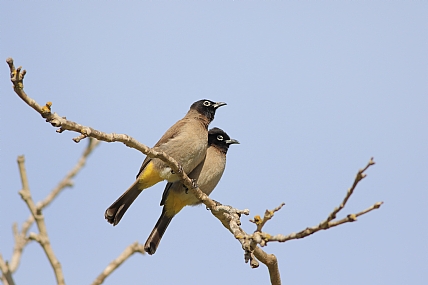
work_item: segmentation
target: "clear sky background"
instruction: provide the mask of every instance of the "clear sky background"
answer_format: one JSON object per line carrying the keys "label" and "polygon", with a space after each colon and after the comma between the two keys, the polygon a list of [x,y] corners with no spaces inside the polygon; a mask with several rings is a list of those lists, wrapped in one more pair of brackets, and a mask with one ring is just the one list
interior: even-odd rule
{"label": "clear sky background", "polygon": [[[212,126],[219,126],[242,144],[230,147],[226,172],[211,198],[241,209],[250,208],[251,216],[242,218],[244,229],[251,233],[255,227],[247,220],[285,201],[286,205],[264,229],[271,234],[287,234],[318,224],[341,202],[356,173],[373,155],[377,164],[372,167],[339,217],[362,210],[379,201],[386,204],[355,222],[317,233],[307,238],[282,244],[272,242],[264,249],[278,257],[283,284],[425,284],[428,279],[428,135],[427,130],[428,96],[428,3],[424,1],[268,2],[223,1],[219,2],[70,2],[29,2],[3,1],[0,10],[0,74],[1,105],[0,173],[0,251],[5,259],[10,259],[13,247],[12,222],[24,222],[30,213],[18,194],[21,187],[16,157],[25,154],[31,191],[36,202],[43,199],[77,161],[87,142],[73,143],[74,132],[59,134],[13,92],[5,59],[10,56],[27,70],[24,90],[41,104],[52,100],[54,112],[80,123],[107,132],[126,133],[151,147],[172,124],[183,116],[194,101],[205,98],[229,103],[218,111]],[[159,206],[164,182],[143,192],[118,226],[113,227],[104,220],[104,211],[133,181],[144,155],[119,143],[102,143],[89,159],[86,166],[76,178],[74,187],[65,191],[44,212],[52,245],[62,266],[67,284],[90,284],[102,270],[130,244],[136,241],[144,243],[162,210]],[[184,209],[172,222],[154,256],[135,254],[106,280],[106,284],[266,284],[269,280],[266,266],[251,270],[244,262],[242,247],[215,218],[202,206]],[[20,267],[14,276],[17,284],[55,284],[54,274],[40,246],[33,242],[25,250]]]}

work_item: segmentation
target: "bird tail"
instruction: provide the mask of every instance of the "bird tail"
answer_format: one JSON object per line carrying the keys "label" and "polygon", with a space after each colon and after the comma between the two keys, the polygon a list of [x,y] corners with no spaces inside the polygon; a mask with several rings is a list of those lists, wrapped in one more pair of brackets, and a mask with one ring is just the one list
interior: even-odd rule
{"label": "bird tail", "polygon": [[138,189],[138,178],[130,187],[130,188],[123,193],[105,212],[105,218],[108,222],[114,226],[118,224],[125,213],[130,206],[142,191]]}
{"label": "bird tail", "polygon": [[156,251],[161,239],[174,216],[167,216],[166,213],[165,208],[164,208],[161,215],[158,220],[156,224],[148,238],[144,246],[144,249],[148,254],[153,255]]}

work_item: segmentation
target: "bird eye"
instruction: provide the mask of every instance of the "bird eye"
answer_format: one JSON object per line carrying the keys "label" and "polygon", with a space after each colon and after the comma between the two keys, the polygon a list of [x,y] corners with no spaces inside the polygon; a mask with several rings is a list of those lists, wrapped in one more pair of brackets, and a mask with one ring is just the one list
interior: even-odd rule
{"label": "bird eye", "polygon": [[205,106],[209,106],[212,104],[208,101],[204,101],[203,105]]}
{"label": "bird eye", "polygon": [[217,140],[222,141],[223,140],[223,136],[222,135],[218,135],[217,138]]}

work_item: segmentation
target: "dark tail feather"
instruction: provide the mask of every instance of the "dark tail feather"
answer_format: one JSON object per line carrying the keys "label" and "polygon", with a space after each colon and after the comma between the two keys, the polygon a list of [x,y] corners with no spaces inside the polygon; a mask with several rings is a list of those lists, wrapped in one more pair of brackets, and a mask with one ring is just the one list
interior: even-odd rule
{"label": "dark tail feather", "polygon": [[163,209],[162,213],[157,222],[146,242],[144,246],[144,250],[149,254],[152,255],[156,252],[157,248],[158,247],[162,237],[164,234],[167,228],[174,216],[168,217],[165,212],[165,209]]}
{"label": "dark tail feather", "polygon": [[105,218],[108,222],[114,226],[118,224],[125,213],[130,206],[142,191],[138,189],[138,180],[136,180],[131,187],[122,194],[105,212]]}
{"label": "dark tail feather", "polygon": [[162,195],[162,200],[161,198],[160,206],[166,205],[165,204],[166,200],[168,196],[171,186],[172,188],[173,183],[170,182],[169,181],[165,187],[164,191]]}

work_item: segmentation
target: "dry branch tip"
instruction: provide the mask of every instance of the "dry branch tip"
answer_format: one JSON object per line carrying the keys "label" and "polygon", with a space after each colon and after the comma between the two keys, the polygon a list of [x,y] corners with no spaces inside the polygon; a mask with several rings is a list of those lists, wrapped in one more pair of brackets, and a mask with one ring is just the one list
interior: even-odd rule
{"label": "dry branch tip", "polygon": [[88,136],[84,134],[82,134],[80,135],[79,136],[72,139],[74,142],[79,143],[81,140],[86,138]]}

